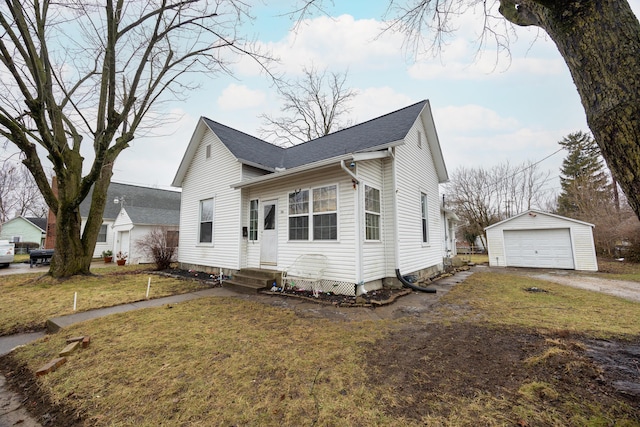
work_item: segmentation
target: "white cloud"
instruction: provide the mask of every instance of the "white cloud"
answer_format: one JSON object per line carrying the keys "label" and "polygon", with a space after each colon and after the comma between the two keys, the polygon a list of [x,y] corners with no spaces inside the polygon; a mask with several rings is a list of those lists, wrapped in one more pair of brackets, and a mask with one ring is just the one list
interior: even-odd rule
{"label": "white cloud", "polygon": [[244,85],[240,85],[232,83],[223,90],[217,101],[218,106],[223,110],[235,110],[258,107],[263,104],[266,98],[266,94],[260,90],[253,90]]}
{"label": "white cloud", "polygon": [[[263,50],[272,52],[280,61],[276,69],[291,76],[301,73],[303,67],[313,64],[318,68],[343,69],[366,68],[372,70],[383,68],[403,60],[401,52],[402,35],[389,33],[381,34],[383,23],[375,19],[356,19],[349,14],[335,17],[323,16],[303,21],[297,32],[289,32],[281,41],[259,44]],[[235,68],[244,75],[258,75],[259,68],[252,59],[242,58]]]}
{"label": "white cloud", "polygon": [[156,186],[167,187],[171,184],[199,118],[188,115],[181,109],[173,109],[167,114],[177,119],[170,121],[164,121],[162,125],[153,130],[153,135],[138,137],[132,141],[131,146],[123,151],[116,161],[114,168],[114,181],[149,186]]}
{"label": "white cloud", "polygon": [[357,91],[359,93],[351,103],[352,107],[350,116],[354,118],[355,123],[359,123],[388,113],[407,106],[418,101],[387,86],[381,87],[371,87]]}
{"label": "white cloud", "polygon": [[439,131],[454,131],[458,133],[474,132],[481,131],[512,130],[517,128],[519,124],[516,119],[507,117],[501,117],[496,111],[477,105],[465,105],[463,106],[448,106],[441,108],[435,108],[433,112],[435,121]]}

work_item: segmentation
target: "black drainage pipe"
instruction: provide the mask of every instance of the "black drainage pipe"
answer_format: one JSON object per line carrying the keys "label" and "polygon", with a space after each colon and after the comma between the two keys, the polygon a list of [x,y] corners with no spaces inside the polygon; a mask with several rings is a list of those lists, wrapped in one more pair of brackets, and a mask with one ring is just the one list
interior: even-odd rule
{"label": "black drainage pipe", "polygon": [[428,293],[436,293],[436,290],[434,289],[425,288],[417,286],[411,283],[404,279],[404,277],[400,274],[400,270],[396,268],[396,275],[398,279],[404,286],[412,289],[418,291]]}

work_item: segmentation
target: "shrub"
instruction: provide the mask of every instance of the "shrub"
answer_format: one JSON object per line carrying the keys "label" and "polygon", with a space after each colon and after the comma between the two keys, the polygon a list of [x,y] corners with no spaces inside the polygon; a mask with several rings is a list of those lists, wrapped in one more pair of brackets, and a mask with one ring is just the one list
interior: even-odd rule
{"label": "shrub", "polygon": [[177,253],[178,239],[178,231],[166,227],[156,227],[140,239],[135,242],[136,248],[142,252],[146,256],[153,259],[157,270],[163,270],[169,268],[171,263],[175,261],[175,257]]}

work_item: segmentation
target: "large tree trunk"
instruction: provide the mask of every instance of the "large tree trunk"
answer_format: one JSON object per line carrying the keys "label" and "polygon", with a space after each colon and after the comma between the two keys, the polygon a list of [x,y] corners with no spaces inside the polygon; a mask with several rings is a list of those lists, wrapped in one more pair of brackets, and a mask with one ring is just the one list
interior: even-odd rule
{"label": "large tree trunk", "polygon": [[544,29],[555,43],[569,68],[586,113],[588,124],[612,173],[626,194],[630,205],[640,219],[640,24],[626,0],[524,0],[520,1],[502,0],[500,10],[504,17],[517,25],[534,25]]}
{"label": "large tree trunk", "polygon": [[[69,165],[73,162],[67,162],[67,173],[57,177],[58,181],[58,207],[56,215],[56,241],[54,255],[51,261],[49,275],[57,278],[68,277],[74,275],[90,275],[90,267],[96,242],[103,219],[103,214],[106,201],[106,195],[112,174],[112,162],[107,162],[94,184],[90,211],[83,229],[79,206],[84,198],[79,193],[81,174],[81,162],[73,167]],[[67,156],[68,159],[75,156]],[[74,173],[69,173],[72,169]]]}

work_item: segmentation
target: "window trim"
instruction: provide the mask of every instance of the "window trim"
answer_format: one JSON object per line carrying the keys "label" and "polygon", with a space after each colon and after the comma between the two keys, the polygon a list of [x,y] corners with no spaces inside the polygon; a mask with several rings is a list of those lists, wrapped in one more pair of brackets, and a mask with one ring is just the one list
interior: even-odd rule
{"label": "window trim", "polygon": [[[215,211],[215,197],[209,197],[211,198],[200,199],[199,202],[198,227],[197,238],[197,245],[214,245],[214,233]],[[203,203],[210,200],[212,204],[212,217],[210,221],[203,221],[202,219]],[[202,226],[204,222],[211,222],[211,241],[202,241]]]}
{"label": "window trim", "polygon": [[[97,237],[96,243],[107,243],[108,241],[108,224],[104,223],[100,225],[100,229]],[[103,226],[105,231],[104,234],[104,240],[100,240],[101,233]]]}
{"label": "window trim", "polygon": [[[364,211],[364,237],[366,242],[382,242],[382,202],[382,191],[378,188],[371,185],[365,184],[364,187],[363,203]],[[378,194],[379,212],[367,210],[367,187],[377,191]],[[377,229],[378,239],[371,239],[367,237],[367,215],[373,215],[378,217],[378,222]]]}
{"label": "window trim", "polygon": [[420,196],[420,206],[421,228],[421,243],[425,246],[430,244],[429,221],[429,209],[428,196],[426,192],[421,191]]}
{"label": "window trim", "polygon": [[[287,192],[287,242],[339,242],[339,200],[340,188],[338,183],[332,183],[330,184],[302,188]],[[323,215],[335,215],[336,239],[316,239],[314,231],[314,218]],[[329,188],[335,186],[335,210],[329,211],[314,212],[314,202],[313,198],[314,190],[318,190],[324,188]],[[289,200],[291,195],[296,192],[304,192],[308,192],[307,208],[307,212],[299,214],[290,214],[290,204]],[[291,239],[290,225],[291,227],[290,218],[307,217],[307,234],[306,239]]]}
{"label": "window trim", "polygon": [[[309,216],[311,209],[310,202],[309,198],[311,193],[311,189],[296,189],[287,193],[287,240],[293,242],[303,241],[306,242],[310,240],[309,223]],[[307,228],[306,238],[302,239],[291,239],[291,218],[302,218],[307,217],[307,221],[306,230]],[[307,192],[307,198],[306,202],[295,201],[297,202],[294,203],[298,204],[302,203],[304,205],[306,203],[306,212],[291,214],[291,195],[299,193]]]}
{"label": "window trim", "polygon": [[422,133],[419,129],[417,132],[417,144],[418,148],[422,149]]}
{"label": "window trim", "polygon": [[207,144],[205,147],[205,157],[206,159],[210,159],[211,157],[212,148],[212,144]]}
{"label": "window trim", "polygon": [[[249,216],[248,239],[250,241],[259,241],[260,213],[260,199],[256,198],[257,199],[249,199]],[[253,202],[255,202],[255,210],[253,210],[252,205]],[[252,212],[255,212],[255,218],[251,217]],[[255,229],[251,229],[253,225],[255,225]]]}

